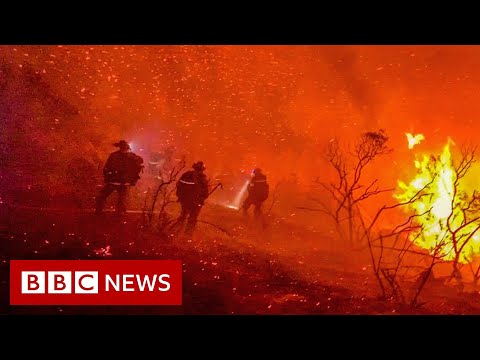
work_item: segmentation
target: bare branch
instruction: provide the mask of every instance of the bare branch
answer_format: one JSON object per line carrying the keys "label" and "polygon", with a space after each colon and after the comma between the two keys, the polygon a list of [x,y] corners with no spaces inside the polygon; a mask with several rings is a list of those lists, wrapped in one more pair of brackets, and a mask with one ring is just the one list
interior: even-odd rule
{"label": "bare branch", "polygon": [[[393,250],[391,251],[405,252],[418,255],[427,256],[429,257],[431,255],[427,252],[423,252],[412,250],[408,250],[391,247],[383,247],[386,249]],[[378,245],[372,245],[372,247],[376,248],[380,248],[382,246]]]}
{"label": "bare branch", "polygon": [[160,181],[153,195],[151,206],[148,213],[149,224],[150,222],[151,224],[159,194],[163,194],[163,201],[160,213],[163,215],[166,206],[172,202],[169,196],[167,198],[166,188],[175,182],[178,176],[185,166],[185,158],[183,157],[181,161],[177,165],[172,167],[168,172],[167,176],[165,180],[161,171],[159,173],[158,177],[157,177]]}
{"label": "bare branch", "polygon": [[207,221],[201,220],[197,220],[197,222],[206,224],[211,226],[223,232],[229,236],[231,237],[232,236],[230,232],[227,230],[217,225]]}
{"label": "bare branch", "polygon": [[278,200],[278,190],[283,181],[279,181],[275,186],[272,193],[272,200],[269,208],[267,212],[266,211],[266,216],[269,216],[274,206]]}
{"label": "bare branch", "polygon": [[[392,189],[387,189],[379,190],[378,187],[374,190],[373,191],[369,191],[369,186],[361,196],[353,201],[353,204],[355,204],[368,198],[374,195],[375,195],[386,192],[390,192],[396,189],[390,188]],[[376,179],[375,182],[377,181]]]}
{"label": "bare branch", "polygon": [[411,223],[415,218],[421,217],[425,215],[430,213],[432,209],[431,207],[430,209],[420,214],[417,214],[415,213],[408,218],[407,221],[402,224],[401,224],[394,228],[395,229],[391,232],[395,234],[397,229],[402,227],[406,225]]}

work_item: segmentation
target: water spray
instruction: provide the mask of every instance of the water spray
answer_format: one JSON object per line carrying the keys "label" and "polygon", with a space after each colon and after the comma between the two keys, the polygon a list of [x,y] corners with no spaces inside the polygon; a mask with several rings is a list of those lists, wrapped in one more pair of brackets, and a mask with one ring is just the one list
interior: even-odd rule
{"label": "water spray", "polygon": [[232,204],[227,205],[225,206],[232,209],[239,210],[240,208],[240,204],[247,190],[250,183],[250,180],[247,180],[239,192],[236,196]]}

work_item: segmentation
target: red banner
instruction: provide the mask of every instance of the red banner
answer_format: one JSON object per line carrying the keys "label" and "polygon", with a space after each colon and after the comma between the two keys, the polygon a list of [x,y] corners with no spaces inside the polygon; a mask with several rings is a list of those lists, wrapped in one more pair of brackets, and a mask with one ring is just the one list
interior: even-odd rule
{"label": "red banner", "polygon": [[10,260],[10,305],[182,305],[182,264],[180,260]]}

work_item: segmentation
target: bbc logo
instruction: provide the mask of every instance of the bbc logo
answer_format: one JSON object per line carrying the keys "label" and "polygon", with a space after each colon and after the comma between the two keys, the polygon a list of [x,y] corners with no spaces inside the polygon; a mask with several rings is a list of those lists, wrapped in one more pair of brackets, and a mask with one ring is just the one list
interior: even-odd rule
{"label": "bbc logo", "polygon": [[10,305],[154,305],[182,305],[182,260],[33,260],[10,260]]}
{"label": "bbc logo", "polygon": [[70,294],[74,293],[79,294],[98,294],[98,271],[21,271],[21,294]]}

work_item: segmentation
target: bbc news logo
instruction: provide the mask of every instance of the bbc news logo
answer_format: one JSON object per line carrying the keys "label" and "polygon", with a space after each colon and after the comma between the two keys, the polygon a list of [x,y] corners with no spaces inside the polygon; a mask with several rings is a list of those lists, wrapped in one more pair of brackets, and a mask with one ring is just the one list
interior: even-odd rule
{"label": "bbc news logo", "polygon": [[45,260],[11,260],[10,265],[10,305],[182,305],[182,266],[180,260]]}
{"label": "bbc news logo", "polygon": [[[85,293],[94,294],[98,293],[98,272],[78,271],[73,272],[61,271],[50,271],[46,272],[30,271],[22,271],[22,294],[58,294]],[[146,275],[123,274],[121,278],[118,273],[114,280],[108,273],[105,277],[105,291],[135,291],[134,282],[133,278],[135,278],[139,291],[152,291],[156,290],[155,283],[158,279],[158,283],[162,285],[157,288],[158,291],[170,291],[169,274],[162,274],[157,277],[157,273],[152,276]],[[48,287],[45,285],[48,278]],[[75,281],[72,283],[72,276]]]}
{"label": "bbc news logo", "polygon": [[[52,294],[70,294],[73,292],[72,285],[72,272],[66,271],[21,271],[21,290],[22,294],[43,294],[47,293]],[[98,293],[98,272],[78,271],[74,272],[74,293]],[[48,283],[48,287],[47,289],[46,283]]]}

